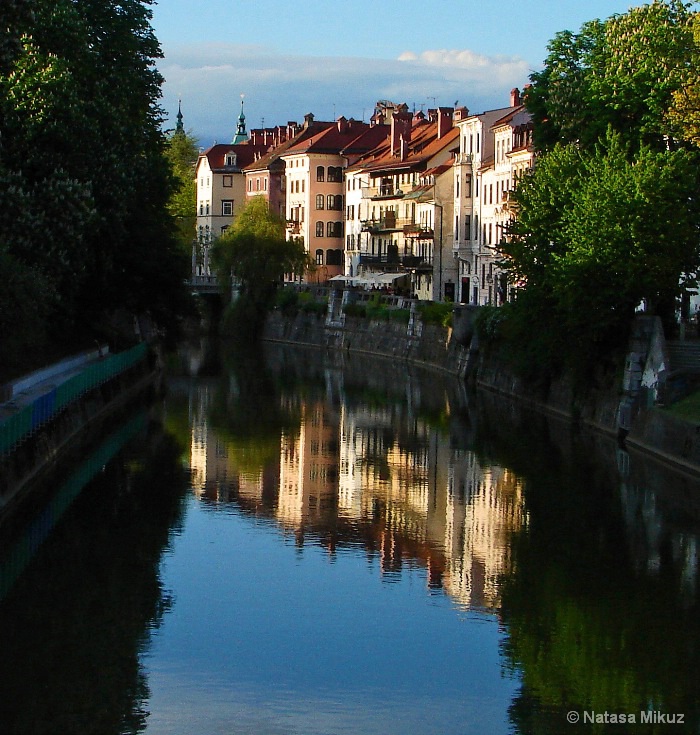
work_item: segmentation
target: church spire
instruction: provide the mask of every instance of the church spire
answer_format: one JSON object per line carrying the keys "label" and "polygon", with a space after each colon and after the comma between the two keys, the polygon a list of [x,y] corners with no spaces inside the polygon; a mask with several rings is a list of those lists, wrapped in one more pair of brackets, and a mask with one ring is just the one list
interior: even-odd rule
{"label": "church spire", "polygon": [[245,95],[241,94],[241,111],[238,120],[237,131],[232,141],[232,144],[236,144],[246,142],[248,139],[248,135],[246,131],[245,118],[243,111],[243,99]]}
{"label": "church spire", "polygon": [[179,100],[177,118],[177,122],[175,132],[178,133],[184,133],[183,116],[181,110],[181,100]]}

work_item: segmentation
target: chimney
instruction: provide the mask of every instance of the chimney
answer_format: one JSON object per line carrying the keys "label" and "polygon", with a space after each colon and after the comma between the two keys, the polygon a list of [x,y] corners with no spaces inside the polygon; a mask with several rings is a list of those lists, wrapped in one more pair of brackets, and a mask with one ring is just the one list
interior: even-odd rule
{"label": "chimney", "polygon": [[314,121],[314,117],[313,113],[307,113],[304,117],[304,129],[308,129]]}
{"label": "chimney", "polygon": [[344,116],[340,116],[337,120],[337,127],[339,133],[344,134],[349,129],[349,124],[347,120]]}
{"label": "chimney", "polygon": [[408,143],[411,141],[411,136],[412,114],[406,110],[397,111],[393,113],[391,119],[390,139],[391,145],[391,151],[392,155],[396,155],[400,153],[401,139]]}
{"label": "chimney", "polygon": [[510,95],[510,107],[516,107],[521,104],[520,95],[520,90],[516,87],[511,90]]}
{"label": "chimney", "polygon": [[447,107],[440,107],[437,111],[437,125],[438,127],[437,138],[440,139],[446,135],[453,126],[453,115],[454,111],[453,108]]}

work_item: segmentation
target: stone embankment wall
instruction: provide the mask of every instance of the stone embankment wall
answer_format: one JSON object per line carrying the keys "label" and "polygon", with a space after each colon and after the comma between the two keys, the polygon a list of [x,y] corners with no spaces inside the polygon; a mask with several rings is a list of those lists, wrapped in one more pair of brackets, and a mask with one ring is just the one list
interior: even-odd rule
{"label": "stone embankment wall", "polygon": [[285,342],[356,353],[363,353],[406,361],[461,376],[466,374],[470,357],[469,348],[457,340],[454,330],[437,325],[417,323],[410,324],[381,320],[347,317],[333,321],[314,314],[299,313],[292,317],[287,317],[279,312],[273,312],[267,319],[264,338],[269,341]]}
{"label": "stone embankment wall", "polygon": [[453,329],[413,322],[409,324],[341,316],[329,317],[300,313],[290,318],[276,311],[268,317],[264,336],[267,340],[305,345],[337,351],[369,354],[412,362],[461,377],[477,387],[510,396],[523,404],[615,437],[630,450],[643,451],[693,474],[700,473],[700,426],[677,418],[662,410],[661,406],[675,391],[660,321],[652,317],[640,317],[635,323],[623,375],[615,374],[601,377],[599,386],[584,396],[575,395],[571,385],[565,380],[550,383],[546,387],[527,384],[506,368],[496,355],[480,350],[472,328],[474,311],[466,307],[456,309]]}

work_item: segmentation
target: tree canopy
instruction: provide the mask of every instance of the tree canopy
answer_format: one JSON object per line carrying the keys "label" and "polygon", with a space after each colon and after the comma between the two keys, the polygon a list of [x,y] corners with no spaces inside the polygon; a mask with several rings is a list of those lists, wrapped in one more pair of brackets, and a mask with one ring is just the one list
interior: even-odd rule
{"label": "tree canopy", "polygon": [[286,240],[284,222],[271,211],[264,197],[256,196],[250,200],[237,216],[232,225],[213,245],[212,258],[221,283],[227,283],[232,276],[238,284],[241,298],[260,310],[269,308],[274,293],[286,274],[302,275],[311,264],[302,242]]}
{"label": "tree canopy", "polygon": [[517,216],[501,249],[511,281],[521,286],[508,328],[530,362],[530,369],[559,370],[566,367],[585,373],[616,348],[623,348],[635,309],[644,301],[648,310],[663,317],[667,326],[673,325],[677,299],[686,285],[693,284],[700,257],[700,151],[673,134],[681,124],[671,116],[682,90],[692,82],[686,70],[694,57],[692,35],[693,19],[682,2],[657,0],[625,14],[585,24],[579,34],[559,33],[551,43],[543,72],[534,73],[525,101],[534,118],[537,155],[535,169],[519,181],[513,197]]}
{"label": "tree canopy", "polygon": [[[154,64],[162,53],[150,25],[150,0],[14,0],[2,3],[0,18],[7,33],[0,45],[0,231],[0,275],[24,273],[24,284],[37,277],[42,311],[55,337],[98,330],[101,318],[121,308],[134,312],[148,312],[165,327],[185,308],[186,291],[183,286],[189,261],[178,251],[172,220],[166,207],[174,182],[164,153],[165,137],[161,130],[160,89],[162,79]],[[23,315],[17,312],[15,324],[22,324]],[[2,343],[11,336],[0,331]],[[28,345],[37,334],[29,332]]]}

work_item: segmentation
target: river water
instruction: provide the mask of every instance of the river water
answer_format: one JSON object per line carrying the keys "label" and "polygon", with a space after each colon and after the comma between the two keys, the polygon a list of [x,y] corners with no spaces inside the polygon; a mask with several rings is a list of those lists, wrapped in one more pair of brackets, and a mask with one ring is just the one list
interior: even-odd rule
{"label": "river water", "polygon": [[37,492],[34,507],[3,527],[0,548],[0,733],[199,735],[459,735],[700,732],[699,482],[626,452],[607,439],[582,433],[490,394],[471,395],[457,380],[383,361],[279,347],[221,352],[215,344],[185,346],[172,362],[168,396],[113,425],[86,456],[58,470]]}

